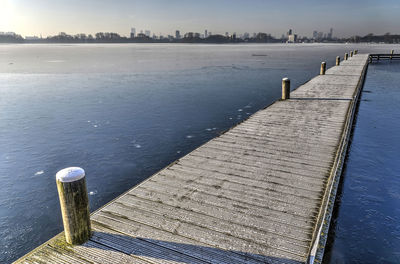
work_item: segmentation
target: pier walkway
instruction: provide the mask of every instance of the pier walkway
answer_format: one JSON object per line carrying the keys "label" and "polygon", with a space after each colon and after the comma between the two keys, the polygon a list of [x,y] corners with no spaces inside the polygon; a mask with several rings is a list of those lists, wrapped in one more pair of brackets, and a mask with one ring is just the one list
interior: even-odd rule
{"label": "pier walkway", "polygon": [[250,118],[190,153],[93,213],[91,217],[93,235],[89,241],[78,247],[66,244],[62,233],[17,261],[17,263],[233,263],[304,263],[313,262],[323,248],[337,184],[346,150],[359,92],[362,86],[369,58],[369,54],[358,54],[327,70],[325,75],[317,76],[291,93],[291,99],[278,101],[254,114]]}

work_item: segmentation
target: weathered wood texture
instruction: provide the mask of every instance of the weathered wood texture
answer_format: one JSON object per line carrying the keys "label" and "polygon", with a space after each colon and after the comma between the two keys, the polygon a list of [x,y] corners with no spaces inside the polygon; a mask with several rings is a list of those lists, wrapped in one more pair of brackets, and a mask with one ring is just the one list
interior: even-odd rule
{"label": "weathered wood texture", "polygon": [[64,243],[62,234],[20,259],[18,263],[231,263],[306,263],[313,246],[319,238],[326,202],[329,197],[335,169],[343,152],[341,148],[344,134],[348,133],[349,114],[364,74],[368,56],[359,54],[352,57],[298,88],[292,94],[291,99],[277,102],[253,115],[247,120],[185,156],[91,215],[93,234],[90,241],[80,246],[69,246]]}
{"label": "weathered wood texture", "polygon": [[66,240],[70,244],[81,244],[89,239],[91,234],[90,219],[88,196],[85,176],[79,180],[71,182],[63,182],[58,179],[56,180],[60,203]]}

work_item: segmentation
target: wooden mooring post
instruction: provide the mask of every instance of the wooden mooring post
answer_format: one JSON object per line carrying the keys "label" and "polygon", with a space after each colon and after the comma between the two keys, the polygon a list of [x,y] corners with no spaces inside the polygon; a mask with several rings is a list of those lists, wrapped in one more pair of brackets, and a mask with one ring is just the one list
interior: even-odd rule
{"label": "wooden mooring post", "polygon": [[326,62],[322,62],[321,65],[320,71],[320,75],[325,75],[326,69]]}
{"label": "wooden mooring post", "polygon": [[348,60],[348,53],[345,53],[344,58],[344,60]]}
{"label": "wooden mooring post", "polygon": [[354,53],[354,55],[357,55],[358,54],[358,50],[355,50]]}
{"label": "wooden mooring post", "polygon": [[91,235],[91,231],[89,207],[87,190],[86,185],[85,173],[83,169],[76,167],[71,167],[59,171],[56,175],[56,179],[61,209],[64,228],[66,241],[70,244],[75,245],[81,244],[87,241]]}
{"label": "wooden mooring post", "polygon": [[290,79],[288,78],[283,78],[282,81],[282,100],[290,99]]}
{"label": "wooden mooring post", "polygon": [[336,66],[339,66],[340,64],[340,58],[338,55],[336,58]]}
{"label": "wooden mooring post", "polygon": [[350,52],[350,57],[353,57],[353,51]]}

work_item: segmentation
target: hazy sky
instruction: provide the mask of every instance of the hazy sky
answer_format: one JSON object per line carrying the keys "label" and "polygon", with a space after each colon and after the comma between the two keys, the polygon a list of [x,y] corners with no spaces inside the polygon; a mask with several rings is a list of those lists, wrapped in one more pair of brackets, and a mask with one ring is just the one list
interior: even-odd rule
{"label": "hazy sky", "polygon": [[213,33],[235,32],[240,33],[266,32],[279,37],[291,27],[300,36],[311,36],[313,30],[328,32],[330,27],[334,28],[334,36],[366,35],[371,32],[377,34],[383,34],[387,32],[400,33],[400,0],[260,0],[0,0],[0,31],[14,31],[24,36],[29,35],[55,35],[62,31],[71,34],[79,33],[116,32],[122,35],[129,35],[130,27],[135,27],[137,31],[149,29],[153,33],[173,34],[177,28],[183,33],[190,31],[203,33],[206,28]]}

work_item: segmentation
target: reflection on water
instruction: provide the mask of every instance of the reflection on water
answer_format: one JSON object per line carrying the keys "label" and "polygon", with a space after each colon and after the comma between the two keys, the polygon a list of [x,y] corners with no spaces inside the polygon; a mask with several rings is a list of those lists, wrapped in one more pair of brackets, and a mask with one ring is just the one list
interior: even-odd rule
{"label": "reflection on water", "polygon": [[343,183],[337,199],[335,212],[329,236],[330,244],[327,249],[324,263],[400,263],[400,62],[394,62],[390,63],[381,61],[370,65],[363,90],[356,123],[346,166],[343,176]]}
{"label": "reflection on water", "polygon": [[[165,166],[280,97],[281,78],[287,76],[291,78],[293,88],[318,74],[321,60],[332,66],[337,56],[356,48],[363,52],[373,50],[381,52],[392,49],[390,45],[363,45],[359,46],[322,44],[302,45],[187,45],[152,44],[55,45],[0,45],[0,263],[10,262],[61,231],[62,225],[55,182],[55,173],[60,169],[70,166],[82,166],[86,171],[91,210],[96,209]],[[265,54],[268,56],[253,56],[253,54]]]}

